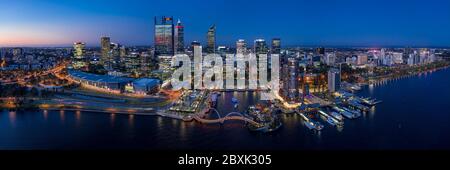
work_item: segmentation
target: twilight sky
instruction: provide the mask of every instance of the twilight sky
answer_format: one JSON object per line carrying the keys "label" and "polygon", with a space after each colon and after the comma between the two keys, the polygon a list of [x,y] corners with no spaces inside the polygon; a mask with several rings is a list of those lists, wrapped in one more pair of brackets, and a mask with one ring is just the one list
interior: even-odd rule
{"label": "twilight sky", "polygon": [[362,46],[450,46],[450,0],[291,0],[139,0],[0,0],[0,46],[68,46],[77,41],[86,42],[88,46],[99,46],[101,35],[110,36],[112,41],[126,45],[153,45],[153,17],[165,15],[181,19],[185,26],[185,32],[186,44],[196,39],[204,44],[208,27],[215,23],[217,27],[217,38],[218,44],[233,45],[237,39],[243,38],[251,45],[253,40],[257,38],[264,38],[268,40],[275,37],[281,38],[284,45]]}

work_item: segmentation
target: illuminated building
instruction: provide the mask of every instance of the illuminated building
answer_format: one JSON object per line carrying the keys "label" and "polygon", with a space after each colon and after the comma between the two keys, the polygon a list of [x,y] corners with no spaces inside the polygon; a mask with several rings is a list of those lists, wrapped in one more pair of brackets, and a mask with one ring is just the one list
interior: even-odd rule
{"label": "illuminated building", "polygon": [[340,71],[337,69],[336,69],[333,68],[328,71],[328,89],[330,93],[332,93],[340,90],[341,79],[340,75]]}
{"label": "illuminated building", "polygon": [[184,51],[184,27],[181,22],[182,21],[178,20],[177,25],[175,27],[175,45],[176,53],[183,53]]}
{"label": "illuminated building", "polygon": [[100,59],[100,63],[103,64],[107,64],[105,63],[109,62],[110,58],[109,53],[111,49],[110,45],[111,41],[110,43],[110,38],[108,37],[101,37],[101,55],[102,55]]}
{"label": "illuminated building", "polygon": [[292,103],[299,101],[299,72],[300,74],[299,68],[298,61],[297,59],[293,57],[288,57],[287,60],[286,64],[283,65],[282,70],[282,74],[285,76],[282,76],[282,85],[283,89],[280,91],[282,91],[282,95],[285,100]]}
{"label": "illuminated building", "polygon": [[272,40],[272,48],[271,53],[274,54],[280,54],[281,52],[281,40],[279,38],[275,38],[273,39]]}
{"label": "illuminated building", "polygon": [[245,41],[246,40],[240,39],[236,42],[236,54],[245,54],[247,51],[247,45]]}
{"label": "illuminated building", "polygon": [[216,26],[214,25],[212,25],[209,29],[207,33],[207,45],[206,52],[209,53],[215,53],[216,39]]}
{"label": "illuminated building", "polygon": [[145,94],[152,93],[156,92],[160,84],[159,80],[153,79],[146,79],[148,78],[139,79],[120,77],[108,75],[98,75],[70,69],[68,71],[70,78],[79,83],[89,88],[93,89],[102,90],[119,93],[126,93]]}
{"label": "illuminated building", "polygon": [[85,43],[81,42],[75,42],[73,46],[74,50],[72,60],[72,67],[75,69],[79,69],[87,66],[85,52]]}
{"label": "illuminated building", "polygon": [[154,28],[155,33],[154,40],[155,50],[155,54],[156,56],[163,55],[168,55],[173,56],[175,51],[174,47],[174,30],[173,17],[164,17],[164,16],[160,18],[156,17],[155,17],[154,21],[155,23],[155,30]]}
{"label": "illuminated building", "polygon": [[256,54],[266,54],[268,53],[268,49],[266,43],[267,42],[263,39],[256,39],[254,42],[254,49],[253,49]]}
{"label": "illuminated building", "polygon": [[136,75],[139,74],[141,68],[140,62],[141,64],[141,58],[140,54],[136,52],[132,52],[124,58],[124,65],[126,72],[132,74]]}

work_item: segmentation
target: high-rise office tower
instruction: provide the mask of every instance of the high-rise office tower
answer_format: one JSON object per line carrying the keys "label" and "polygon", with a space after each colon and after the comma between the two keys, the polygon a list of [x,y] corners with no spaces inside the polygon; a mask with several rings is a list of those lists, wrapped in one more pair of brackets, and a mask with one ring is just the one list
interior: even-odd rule
{"label": "high-rise office tower", "polygon": [[154,38],[155,52],[155,56],[164,55],[174,55],[174,50],[175,52],[174,45],[174,28],[173,17],[164,17],[164,16],[160,18],[156,16],[154,20],[155,24],[155,30],[154,28],[155,34]]}
{"label": "high-rise office tower", "polygon": [[289,57],[286,64],[282,66],[282,70],[283,76],[282,75],[283,91],[283,95],[286,100],[290,102],[294,102],[299,101],[299,70],[298,61],[297,59],[293,57]]}
{"label": "high-rise office tower", "polygon": [[263,39],[256,39],[254,42],[254,47],[253,49],[256,54],[266,54],[268,53],[268,49],[266,43],[267,42]]}
{"label": "high-rise office tower", "polygon": [[216,39],[216,26],[214,25],[212,25],[209,29],[207,33],[207,47],[206,52],[209,53],[215,53]]}
{"label": "high-rise office tower", "polygon": [[341,79],[340,72],[338,69],[333,68],[328,71],[328,89],[330,93],[332,93],[340,90]]}
{"label": "high-rise office tower", "polygon": [[175,45],[176,53],[180,53],[184,52],[184,27],[181,22],[182,21],[178,20],[177,25],[175,27]]}
{"label": "high-rise office tower", "polygon": [[110,58],[109,54],[111,49],[110,44],[111,44],[110,37],[101,37],[101,51],[102,55],[100,59],[100,63],[105,64],[110,60]]}
{"label": "high-rise office tower", "polygon": [[75,69],[79,69],[86,66],[87,65],[86,61],[85,52],[85,43],[81,42],[75,42],[73,46],[74,49],[72,61],[72,67]]}
{"label": "high-rise office tower", "polygon": [[272,45],[271,49],[272,47],[271,52],[273,54],[280,54],[281,52],[281,39],[277,38],[273,38],[275,39],[272,39]]}
{"label": "high-rise office tower", "polygon": [[121,46],[120,44],[112,43],[110,45],[111,49],[110,56],[108,63],[109,63],[111,68],[115,70],[119,70],[122,66],[121,64],[123,64],[121,57]]}
{"label": "high-rise office tower", "polygon": [[247,45],[245,41],[246,40],[240,39],[236,42],[236,54],[245,54],[247,50]]}
{"label": "high-rise office tower", "polygon": [[124,62],[124,67],[126,72],[129,73],[134,76],[139,75],[139,74],[141,67],[140,68],[141,61],[141,57],[139,53],[137,52],[131,52],[129,56],[128,54],[124,59],[123,64]]}

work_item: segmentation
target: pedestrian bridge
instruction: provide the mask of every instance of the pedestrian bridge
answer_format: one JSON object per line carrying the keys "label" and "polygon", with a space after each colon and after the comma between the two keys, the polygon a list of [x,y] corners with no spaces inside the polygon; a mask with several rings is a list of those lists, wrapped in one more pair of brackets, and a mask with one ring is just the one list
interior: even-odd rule
{"label": "pedestrian bridge", "polygon": [[[221,123],[222,125],[225,121],[232,120],[236,120],[243,121],[254,125],[258,125],[260,124],[248,118],[244,117],[241,113],[237,112],[232,112],[223,117],[222,118],[220,114],[216,109],[212,108],[209,108],[207,111],[206,109],[199,113],[194,115],[193,118],[195,120],[201,123],[210,124]],[[205,119],[205,114],[209,111],[213,111],[218,117],[217,119]]]}

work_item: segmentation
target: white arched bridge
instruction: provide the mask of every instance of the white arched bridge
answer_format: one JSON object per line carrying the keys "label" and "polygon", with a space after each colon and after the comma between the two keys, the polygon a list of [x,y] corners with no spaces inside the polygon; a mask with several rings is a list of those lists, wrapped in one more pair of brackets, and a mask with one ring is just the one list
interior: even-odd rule
{"label": "white arched bridge", "polygon": [[[223,117],[222,118],[220,114],[216,109],[212,108],[207,108],[198,114],[193,115],[193,119],[201,123],[212,124],[217,123],[221,123],[222,125],[225,121],[232,120],[238,120],[242,121],[255,125],[259,125],[259,123],[255,122],[255,121],[245,117],[245,116],[238,112],[232,112]],[[206,119],[204,118],[206,113],[210,111],[212,111],[219,117],[216,119]]]}

